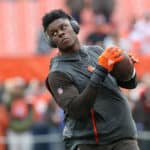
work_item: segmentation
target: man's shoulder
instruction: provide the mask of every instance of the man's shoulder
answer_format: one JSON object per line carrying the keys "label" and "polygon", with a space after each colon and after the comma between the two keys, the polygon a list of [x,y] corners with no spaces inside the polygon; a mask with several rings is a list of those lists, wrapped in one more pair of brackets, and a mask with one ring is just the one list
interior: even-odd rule
{"label": "man's shoulder", "polygon": [[66,63],[68,62],[63,60],[66,60],[58,57],[60,56],[55,56],[57,57],[53,58],[50,64],[50,70],[48,71],[53,72],[57,72],[68,73],[70,69],[70,63]]}
{"label": "man's shoulder", "polygon": [[103,49],[101,46],[97,45],[82,45],[82,47],[90,48],[97,49]]}
{"label": "man's shoulder", "polygon": [[64,66],[62,62],[58,61],[58,59],[57,58],[53,58],[50,64],[50,69],[51,71],[60,70],[62,69],[62,66]]}
{"label": "man's shoulder", "polygon": [[84,45],[82,46],[86,51],[91,52],[95,52],[99,54],[100,53],[104,50],[103,49],[101,46],[97,45]]}

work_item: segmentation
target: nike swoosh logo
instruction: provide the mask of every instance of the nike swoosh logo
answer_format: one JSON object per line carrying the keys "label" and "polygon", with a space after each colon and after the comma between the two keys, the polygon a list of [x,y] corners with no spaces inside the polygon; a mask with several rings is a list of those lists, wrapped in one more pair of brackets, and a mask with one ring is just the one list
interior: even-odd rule
{"label": "nike swoosh logo", "polygon": [[108,62],[109,67],[110,65],[114,64],[114,61],[109,59]]}

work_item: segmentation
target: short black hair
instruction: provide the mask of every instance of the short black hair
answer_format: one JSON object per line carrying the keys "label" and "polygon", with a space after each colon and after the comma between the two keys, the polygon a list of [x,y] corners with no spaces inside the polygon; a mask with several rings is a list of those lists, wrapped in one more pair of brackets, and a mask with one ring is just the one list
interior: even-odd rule
{"label": "short black hair", "polygon": [[61,9],[56,9],[50,12],[45,14],[42,19],[44,31],[45,32],[49,24],[53,22],[55,20],[61,18],[65,18],[71,20],[71,16],[65,12]]}

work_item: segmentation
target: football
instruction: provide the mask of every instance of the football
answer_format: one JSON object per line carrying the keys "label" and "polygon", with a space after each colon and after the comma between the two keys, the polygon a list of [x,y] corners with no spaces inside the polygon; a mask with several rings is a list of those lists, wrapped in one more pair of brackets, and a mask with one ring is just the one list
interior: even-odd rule
{"label": "football", "polygon": [[117,80],[122,81],[126,81],[130,80],[134,70],[134,67],[132,61],[128,55],[128,54],[124,52],[122,55],[124,56],[124,59],[121,61],[115,64],[113,70],[110,72],[112,76],[114,76]]}

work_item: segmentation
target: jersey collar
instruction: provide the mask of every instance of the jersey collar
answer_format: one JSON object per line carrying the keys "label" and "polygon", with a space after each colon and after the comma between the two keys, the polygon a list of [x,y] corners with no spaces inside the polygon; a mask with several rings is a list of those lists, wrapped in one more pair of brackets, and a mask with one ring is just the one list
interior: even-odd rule
{"label": "jersey collar", "polygon": [[56,61],[79,61],[83,58],[81,57],[86,57],[87,55],[87,53],[83,46],[82,46],[80,50],[77,52],[69,54],[64,54],[60,55],[55,58]]}

